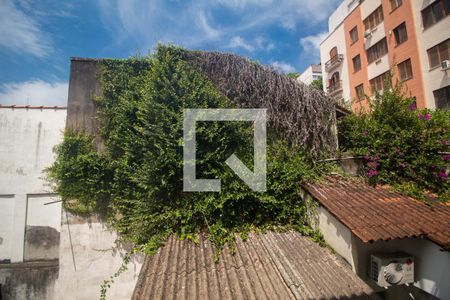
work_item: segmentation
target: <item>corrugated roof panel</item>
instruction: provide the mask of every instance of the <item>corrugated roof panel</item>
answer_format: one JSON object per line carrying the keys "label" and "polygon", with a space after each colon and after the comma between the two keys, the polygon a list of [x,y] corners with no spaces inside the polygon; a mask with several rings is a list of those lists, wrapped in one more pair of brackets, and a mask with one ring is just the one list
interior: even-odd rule
{"label": "corrugated roof panel", "polygon": [[154,256],[146,257],[132,299],[293,299],[333,299],[340,298],[363,299],[378,299],[374,293],[351,269],[342,259],[331,253],[328,249],[320,247],[309,239],[295,232],[276,233],[270,232],[265,234],[251,235],[245,243],[238,237],[236,247],[236,254],[232,255],[229,249],[225,248],[217,264],[213,262],[214,246],[204,236],[198,245],[188,241],[180,241],[172,237]]}

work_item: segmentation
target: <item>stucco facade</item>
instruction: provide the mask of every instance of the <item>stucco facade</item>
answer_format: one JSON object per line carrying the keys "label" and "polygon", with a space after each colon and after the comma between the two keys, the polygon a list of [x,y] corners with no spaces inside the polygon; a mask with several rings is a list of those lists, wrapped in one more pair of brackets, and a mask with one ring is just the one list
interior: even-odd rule
{"label": "stucco facade", "polygon": [[[437,99],[435,93],[439,89],[445,88],[450,89],[450,71],[443,71],[441,65],[430,67],[428,50],[450,38],[450,12],[442,0],[433,1],[427,0],[414,0],[392,1],[388,0],[350,1],[344,1],[329,18],[329,34],[321,44],[320,49],[323,68],[323,76],[329,80],[338,69],[327,70],[325,64],[332,58],[327,54],[334,47],[340,50],[339,54],[343,54],[343,60],[347,67],[347,72],[341,70],[339,78],[342,83],[342,95],[337,95],[347,101],[351,101],[353,110],[357,111],[368,108],[367,99],[362,94],[370,96],[374,94],[374,81],[387,72],[391,72],[393,85],[401,81],[406,95],[415,98],[418,108],[436,108]],[[424,26],[423,22],[426,9],[438,2],[442,17],[434,17],[435,23],[430,26]],[[448,108],[450,104],[449,93],[445,92],[445,99],[440,98],[441,108]],[[370,24],[371,19],[379,8],[382,12],[382,17],[377,19],[375,24]],[[373,49],[386,38],[386,51],[377,51]],[[361,67],[355,68],[354,60],[359,54]],[[450,48],[443,52],[441,60],[448,59]],[[332,97],[336,97],[335,89],[324,88]],[[369,60],[369,52],[378,52],[376,59]],[[399,33],[401,39],[399,43]]]}

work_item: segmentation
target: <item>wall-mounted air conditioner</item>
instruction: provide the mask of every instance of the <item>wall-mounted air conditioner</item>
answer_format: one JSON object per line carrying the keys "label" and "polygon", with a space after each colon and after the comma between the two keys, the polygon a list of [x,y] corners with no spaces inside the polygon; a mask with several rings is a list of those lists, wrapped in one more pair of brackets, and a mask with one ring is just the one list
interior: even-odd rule
{"label": "wall-mounted air conditioner", "polygon": [[396,285],[400,285],[409,284],[414,282],[414,259],[412,256],[402,253],[396,253],[392,254],[370,255],[369,278],[382,287],[386,287]]}
{"label": "wall-mounted air conditioner", "polygon": [[370,28],[368,31],[367,29],[364,33],[364,37],[366,38],[369,38],[371,35],[372,34]]}
{"label": "wall-mounted air conditioner", "polygon": [[450,69],[450,60],[445,60],[441,62],[441,67],[442,71],[445,71]]}

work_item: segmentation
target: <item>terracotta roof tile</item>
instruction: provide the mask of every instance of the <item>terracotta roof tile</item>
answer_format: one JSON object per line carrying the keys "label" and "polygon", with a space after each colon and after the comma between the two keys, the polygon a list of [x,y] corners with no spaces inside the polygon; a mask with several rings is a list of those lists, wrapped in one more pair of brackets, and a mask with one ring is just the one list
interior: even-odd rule
{"label": "terracotta roof tile", "polygon": [[305,184],[304,188],[339,220],[364,242],[415,237],[426,237],[439,245],[445,250],[450,250],[450,205],[438,203],[429,206],[418,200],[390,191],[385,187],[373,187],[361,182],[337,176],[330,176],[323,182],[312,184]]}
{"label": "terracotta roof tile", "polygon": [[207,238],[202,238],[198,246],[188,241],[180,241],[172,237],[153,257],[146,257],[132,299],[251,299],[379,299],[372,289],[361,280],[341,258],[331,253],[328,249],[320,247],[309,239],[295,232],[276,233],[270,232],[265,234],[251,235],[246,242],[237,239],[236,254],[232,255],[229,249],[225,248],[218,262],[213,262],[214,248]]}

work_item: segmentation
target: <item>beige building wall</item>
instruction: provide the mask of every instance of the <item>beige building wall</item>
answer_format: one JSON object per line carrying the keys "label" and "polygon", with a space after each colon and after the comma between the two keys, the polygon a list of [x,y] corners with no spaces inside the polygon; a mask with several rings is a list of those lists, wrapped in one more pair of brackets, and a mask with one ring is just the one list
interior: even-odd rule
{"label": "beige building wall", "polygon": [[[345,100],[350,99],[350,89],[347,59],[346,51],[345,34],[343,23],[341,23],[332,33],[327,36],[320,46],[320,54],[322,65],[322,71],[324,91],[327,92],[327,88],[329,85],[329,81],[334,73],[337,72],[339,73],[340,80],[342,80],[342,90],[341,95],[337,95],[336,98],[341,98]],[[326,66],[326,62],[330,61],[330,51],[336,46],[338,55],[342,54],[344,58],[343,61],[331,70],[327,71]]]}
{"label": "beige building wall", "polygon": [[433,91],[446,86],[450,86],[450,71],[442,71],[440,66],[430,69],[428,59],[427,50],[436,45],[450,38],[450,16],[448,16],[426,29],[424,29],[421,14],[422,9],[428,6],[433,1],[427,0],[416,0],[411,1],[415,23],[415,26],[417,35],[419,52],[422,70],[425,99],[427,107],[432,109],[435,108],[435,101]]}

